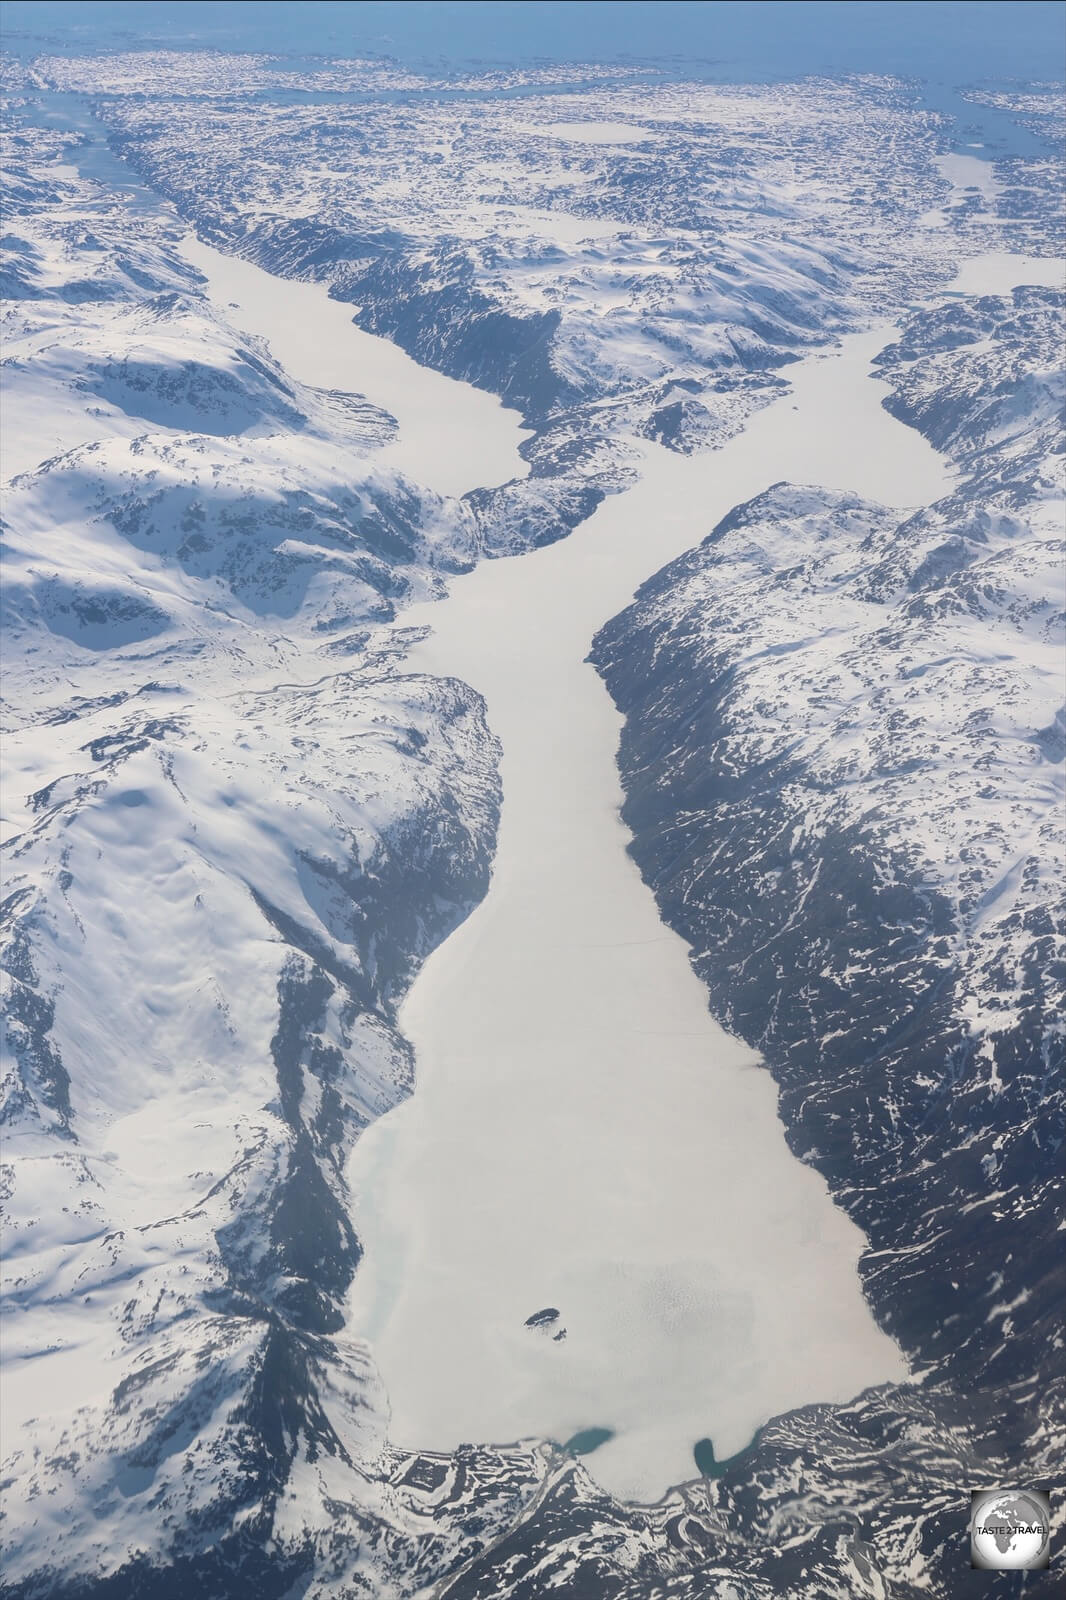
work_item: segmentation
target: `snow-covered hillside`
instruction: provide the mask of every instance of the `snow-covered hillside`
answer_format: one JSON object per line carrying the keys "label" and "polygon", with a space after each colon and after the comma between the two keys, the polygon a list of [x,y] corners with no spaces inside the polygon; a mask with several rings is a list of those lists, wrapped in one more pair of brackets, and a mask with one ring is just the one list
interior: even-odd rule
{"label": "snow-covered hillside", "polygon": [[[971,1484],[1050,1480],[1059,1467],[1049,1222],[1055,1159],[1052,881],[1063,748],[1056,606],[1061,305],[1047,290],[945,303],[936,293],[978,247],[1054,251],[1056,163],[1004,161],[981,193],[944,175],[945,132],[905,83],[880,78],[721,88],[591,63],[427,77],[382,61],[292,62],[219,52],[51,56],[12,78],[3,268],[5,1013],[4,1592],[19,1600],[444,1596],[452,1600],[717,1600],[961,1594],[959,1548]],[[717,1016],[766,1052],[790,1140],[870,1237],[865,1290],[923,1380],[771,1418],[749,1451],[646,1507],[615,1502],[558,1443],[473,1441],[450,1454],[397,1448],[371,1348],[344,1332],[345,1300],[360,1259],[345,1164],[362,1129],[410,1092],[415,1067],[396,1012],[418,966],[486,893],[500,809],[499,746],[471,687],[405,668],[404,610],[477,562],[556,542],[635,480],[650,439],[684,455],[712,450],[787,388],[789,364],[849,327],[910,315],[879,363],[895,412],[949,453],[960,474],[952,496],[907,518],[816,485],[779,485],[737,510],[602,631],[594,655],[627,719],[621,756],[634,854],[666,920],[688,937]],[[524,410],[528,474],[451,500],[388,464],[394,417],[359,394],[302,383],[205,288],[180,246],[189,230],[276,273],[324,282],[363,327]],[[81,141],[86,94],[141,185]]]}
{"label": "snow-covered hillside", "polygon": [[782,1089],[781,1111],[795,1152],[820,1170],[872,1243],[862,1268],[873,1304],[922,1370],[932,1403],[993,1463],[1004,1449],[1024,1479],[1056,1471],[1049,1421],[1063,1400],[1054,1332],[1060,1293],[1056,1203],[1062,1132],[1062,987],[1066,946],[1056,891],[1063,853],[1063,659],[1062,296],[1053,290],[1024,289],[915,314],[877,364],[895,388],[887,404],[951,453],[961,476],[950,497],[908,519],[848,495],[781,483],[725,518],[700,547],[654,577],[597,639],[594,656],[626,718],[621,757],[634,855],[667,920],[687,938],[717,1014],[763,1052]]}
{"label": "snow-covered hillside", "polygon": [[402,674],[394,648],[367,649],[369,632],[409,595],[427,596],[475,553],[474,517],[373,464],[391,421],[356,397],[303,391],[216,317],[174,245],[183,231],[165,209],[137,216],[137,265],[127,259],[130,220],[114,200],[54,164],[54,141],[27,133],[17,140],[8,244],[19,270],[5,320],[5,433],[21,472],[5,492],[5,1142],[7,1313],[3,1434],[8,1486],[8,1584],[45,1571],[104,1573],[133,1559],[159,1559],[189,1527],[244,1527],[267,1514],[290,1470],[322,1451],[346,1459],[354,1438],[379,1451],[382,1404],[365,1353],[331,1339],[359,1252],[346,1201],[344,1163],[358,1131],[410,1090],[410,1049],[395,1029],[395,1007],[418,961],[484,893],[498,812],[497,751],[476,696],[462,685]]}
{"label": "snow-covered hillside", "polygon": [[[475,104],[425,94],[344,104],[274,103],[267,87],[236,102],[219,81],[214,98],[188,98],[169,61],[160,62],[158,98],[130,94],[111,57],[37,66],[42,81],[92,91],[120,149],[209,238],[282,274],[322,278],[355,307],[361,326],[387,334],[427,364],[495,390],[539,422],[579,405],[624,404],[627,425],[683,447],[726,437],[776,392],[778,368],[876,305],[881,311],[950,276],[952,240],[922,220],[947,191],[934,161],[940,138],[931,118],[895,81],[812,82],[781,87],[605,86],[567,94],[565,122],[550,95],[493,99],[487,81]],[[989,233],[989,218],[958,214],[954,224]]]}

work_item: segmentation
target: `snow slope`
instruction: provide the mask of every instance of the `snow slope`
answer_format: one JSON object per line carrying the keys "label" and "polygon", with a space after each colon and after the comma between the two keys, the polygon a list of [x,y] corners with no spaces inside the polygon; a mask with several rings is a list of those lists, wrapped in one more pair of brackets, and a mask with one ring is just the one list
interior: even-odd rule
{"label": "snow slope", "polygon": [[[5,492],[5,990],[4,1151],[7,1273],[3,1429],[9,1491],[6,1579],[93,1572],[172,1554],[177,1530],[229,1528],[238,1541],[276,1506],[282,1481],[307,1476],[300,1517],[329,1525],[330,1463],[380,1451],[383,1403],[365,1349],[332,1337],[359,1252],[342,1174],[358,1131],[410,1090],[411,1050],[395,1028],[395,1008],[416,963],[484,893],[498,810],[497,752],[476,696],[462,685],[402,673],[394,647],[367,651],[368,632],[410,594],[428,595],[474,555],[477,531],[470,513],[374,464],[390,420],[356,397],[303,390],[214,313],[174,245],[181,232],[165,212],[139,219],[141,267],[122,266],[125,219],[115,201],[89,184],[52,176],[53,148],[27,134],[18,143],[13,188],[32,198],[14,217],[20,296],[7,307],[5,406],[19,423],[12,451],[24,470]],[[67,448],[49,457],[38,417],[58,418]]]}
{"label": "snow slope", "polygon": [[1058,894],[1063,846],[1063,482],[1061,463],[1063,297],[1055,290],[1020,288],[916,313],[876,364],[894,388],[885,404],[951,453],[961,473],[953,493],[909,518],[856,496],[782,482],[727,515],[700,546],[652,578],[597,638],[594,656],[626,718],[620,755],[633,854],[667,921],[687,939],[715,1011],[764,1055],[781,1088],[781,1109],[794,1152],[818,1169],[872,1244],[860,1267],[875,1309],[924,1373],[926,1398],[985,1461],[986,1477],[1054,1475],[1064,1383],[1054,1330],[1062,1287],[1057,1203],[1063,1110],[1061,992],[1066,944]]}
{"label": "snow slope", "polygon": [[[551,93],[578,69],[476,74],[442,95],[380,63],[283,63],[206,52],[41,61],[21,83],[9,155],[4,314],[7,586],[5,1187],[10,1196],[4,1407],[6,1586],[13,1596],[355,1595],[801,1597],[955,1592],[970,1484],[1052,1477],[1062,1445],[1043,1355],[1054,1336],[1044,1205],[1046,1092],[1033,1066],[1052,930],[1040,860],[1060,733],[1046,713],[1050,300],[935,308],[912,321],[883,365],[900,410],[958,459],[958,493],[910,519],[821,489],[775,490],[647,591],[596,647],[629,719],[624,765],[638,858],[669,922],[691,931],[717,1013],[764,1044],[793,1140],[877,1245],[864,1266],[870,1301],[927,1374],[923,1382],[772,1417],[748,1454],[643,1508],[612,1500],[574,1457],[542,1440],[435,1452],[396,1445],[371,1351],[342,1331],[343,1308],[361,1254],[344,1173],[355,1138],[412,1083],[396,1008],[418,965],[486,892],[499,805],[498,751],[472,688],[405,668],[402,609],[478,559],[555,543],[639,472],[649,439],[698,461],[784,390],[793,357],[934,293],[974,247],[1054,253],[1058,173],[1053,161],[998,163],[996,209],[951,204],[939,229],[921,219],[953,196],[936,163],[946,141],[905,85],[883,80],[649,90],[584,65],[563,117]],[[302,385],[189,266],[188,225],[239,256],[322,285],[421,362],[506,397],[535,428],[509,483],[494,474],[459,502],[398,471],[392,419],[341,384]],[[703,613],[716,617],[745,724],[723,732],[731,813],[708,851],[703,784],[719,743],[705,698],[715,660]],[[85,91],[155,191],[32,119],[74,114],[47,86]],[[561,119],[647,129],[624,146],[544,134]],[[719,555],[747,601],[740,619],[704,571]],[[706,932],[704,899],[733,940],[724,976]],[[842,908],[811,863],[819,849],[855,894]],[[920,1060],[884,1028],[916,1014]],[[678,769],[695,797],[662,831]],[[790,706],[796,752],[784,750],[774,694]],[[952,840],[962,818],[979,827],[964,863]]]}

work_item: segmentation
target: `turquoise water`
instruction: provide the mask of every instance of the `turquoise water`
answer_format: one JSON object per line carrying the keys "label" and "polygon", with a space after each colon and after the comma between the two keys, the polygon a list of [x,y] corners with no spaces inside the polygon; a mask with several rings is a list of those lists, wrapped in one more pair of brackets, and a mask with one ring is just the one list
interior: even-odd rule
{"label": "turquoise water", "polygon": [[720,1461],[716,1459],[712,1439],[706,1438],[699,1439],[693,1449],[693,1455],[697,1469],[702,1476],[710,1478],[721,1478],[734,1466],[750,1454],[757,1444],[759,1437],[758,1432],[747,1447]]}
{"label": "turquoise water", "polygon": [[562,1448],[573,1455],[585,1455],[589,1454],[614,1437],[614,1430],[600,1427],[593,1427],[580,1431],[572,1436]]}

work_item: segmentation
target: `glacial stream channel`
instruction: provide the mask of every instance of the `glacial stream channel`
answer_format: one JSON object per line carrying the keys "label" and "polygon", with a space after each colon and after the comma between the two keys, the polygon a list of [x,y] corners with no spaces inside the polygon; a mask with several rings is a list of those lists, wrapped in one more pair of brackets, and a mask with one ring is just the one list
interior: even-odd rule
{"label": "glacial stream channel", "polygon": [[[400,1017],[418,1055],[414,1096],[363,1134],[350,1165],[356,1224],[366,1252],[352,1292],[350,1333],[371,1340],[391,1402],[393,1442],[426,1450],[535,1437],[596,1442],[586,1465],[602,1486],[628,1500],[651,1501],[695,1473],[694,1444],[710,1438],[719,1461],[744,1448],[768,1417],[806,1404],[849,1400],[865,1387],[906,1377],[902,1354],[871,1318],[856,1270],[865,1239],[786,1144],[773,1082],[751,1051],[714,1022],[682,941],[667,929],[627,853],[616,755],[621,721],[587,656],[593,636],[663,564],[698,543],[730,508],[780,480],[826,485],[902,508],[931,502],[951,487],[943,459],[880,406],[886,387],[869,376],[869,361],[894,335],[886,326],[787,369],[792,388],[720,451],[686,458],[643,444],[643,476],[560,543],[517,558],[487,561],[451,583],[447,600],[403,612],[400,624],[432,629],[410,657],[411,670],[461,678],[480,691],[503,749],[504,806],[490,893],[424,965]],[[446,492],[517,475],[520,421],[492,400],[384,351],[317,287],[283,281],[197,244],[187,250],[236,324],[265,337],[298,380],[361,392],[400,416],[396,466]],[[1046,279],[1050,263],[1005,265],[991,257],[988,290]],[[405,428],[403,393],[375,381],[385,362],[419,414],[435,424]],[[435,422],[443,417],[461,448],[442,451]]]}

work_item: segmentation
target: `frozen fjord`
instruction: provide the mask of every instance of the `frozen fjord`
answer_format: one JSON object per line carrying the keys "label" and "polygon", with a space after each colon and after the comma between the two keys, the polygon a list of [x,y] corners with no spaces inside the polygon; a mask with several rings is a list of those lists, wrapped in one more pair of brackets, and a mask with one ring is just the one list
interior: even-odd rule
{"label": "frozen fjord", "polygon": [[[699,541],[730,508],[782,478],[833,484],[902,506],[935,498],[949,486],[941,460],[921,438],[883,412],[868,361],[887,340],[885,331],[848,338],[841,352],[790,368],[794,389],[716,454],[681,458],[647,445],[640,483],[609,500],[567,540],[515,561],[487,563],[454,583],[444,604],[404,614],[433,628],[411,665],[464,678],[486,695],[491,725],[503,742],[504,805],[492,886],[486,900],[426,964],[401,1013],[420,1065],[416,1096],[363,1136],[350,1175],[367,1256],[353,1291],[353,1329],[372,1338],[392,1404],[394,1437],[438,1448],[545,1433],[563,1441],[590,1427],[614,1430],[588,1461],[594,1477],[623,1499],[652,1500],[694,1472],[693,1445],[709,1435],[720,1459],[742,1449],[767,1417],[812,1401],[842,1400],[906,1371],[897,1348],[873,1323],[855,1273],[863,1236],[832,1203],[822,1180],[789,1152],[776,1111],[776,1088],[749,1051],[714,1022],[682,941],[667,930],[627,854],[615,757],[620,720],[586,656],[593,633],[655,569]],[[565,1341],[526,1328],[526,1319],[544,1307],[558,1308]]]}
{"label": "frozen fjord", "polygon": [[[610,500],[569,539],[517,560],[491,562],[453,583],[448,600],[402,618],[434,630],[411,658],[413,668],[466,679],[486,696],[492,728],[503,739],[505,803],[492,887],[486,901],[429,961],[406,1002],[402,1020],[419,1053],[416,1096],[363,1135],[350,1174],[366,1256],[352,1295],[352,1331],[371,1338],[392,1400],[394,1439],[426,1448],[609,1428],[615,1433],[588,1462],[597,1479],[623,1497],[648,1500],[692,1473],[695,1439],[709,1434],[720,1458],[743,1446],[768,1415],[900,1377],[903,1361],[870,1318],[854,1272],[863,1238],[833,1205],[820,1179],[791,1156],[775,1113],[775,1088],[748,1052],[713,1023],[681,942],[665,929],[626,852],[615,758],[619,720],[585,656],[594,632],[656,568],[698,541],[734,505],[782,478],[846,488],[895,506],[925,503],[949,487],[938,456],[879,406],[884,387],[868,378],[868,360],[892,335],[886,330],[847,339],[841,352],[790,369],[794,392],[755,418],[745,434],[717,454],[685,459],[646,445],[641,483]],[[382,390],[342,343],[350,312],[338,305],[327,376],[319,365],[324,290],[280,281],[196,246],[215,291],[240,300],[245,324],[270,339],[286,323],[286,364],[297,378],[358,388],[397,413],[404,396]],[[439,443],[408,428],[402,465],[410,475],[441,488]],[[500,480],[501,458],[477,456],[485,441],[468,413],[464,487]],[[547,1306],[559,1307],[565,1341],[525,1328],[526,1318]],[[266,279],[262,303],[243,299],[234,272]],[[411,362],[403,381],[422,381]]]}
{"label": "frozen fjord", "polygon": [[459,496],[476,487],[493,486],[528,473],[517,447],[525,436],[517,412],[503,406],[494,395],[421,366],[390,340],[363,331],[354,324],[352,305],[332,299],[320,284],[278,279],[254,264],[223,253],[190,235],[181,246],[184,257],[206,277],[209,297],[221,308],[229,308],[237,325],[269,341],[273,353],[289,373],[318,388],[359,392],[396,417],[397,437],[383,448],[377,460],[443,495]]}

